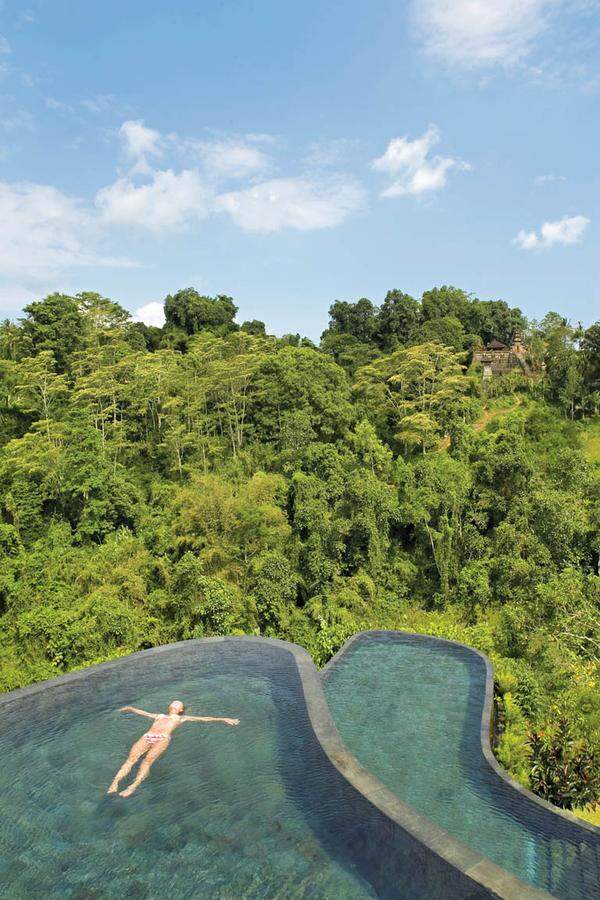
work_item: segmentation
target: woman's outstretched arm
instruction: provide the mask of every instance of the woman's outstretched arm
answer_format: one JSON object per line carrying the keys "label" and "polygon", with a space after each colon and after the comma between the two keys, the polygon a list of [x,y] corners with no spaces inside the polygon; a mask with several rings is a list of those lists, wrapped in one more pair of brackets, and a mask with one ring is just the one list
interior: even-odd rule
{"label": "woman's outstretched arm", "polygon": [[239,724],[239,719],[231,718],[217,717],[213,717],[205,716],[207,717],[195,716],[182,716],[182,719],[185,723],[186,721],[209,722],[223,722],[229,725],[233,726]]}
{"label": "woman's outstretched arm", "polygon": [[157,714],[150,713],[141,709],[130,706],[121,707],[119,711],[126,712],[131,712],[143,716],[150,718],[155,719],[157,718]]}

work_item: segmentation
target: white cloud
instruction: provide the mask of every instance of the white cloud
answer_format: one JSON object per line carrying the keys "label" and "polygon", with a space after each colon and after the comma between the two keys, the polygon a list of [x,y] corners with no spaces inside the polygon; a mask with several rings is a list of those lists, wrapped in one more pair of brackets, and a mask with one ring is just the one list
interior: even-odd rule
{"label": "white cloud", "polygon": [[45,102],[46,108],[55,111],[65,112],[69,113],[73,112],[73,107],[70,105],[53,97],[46,97]]}
{"label": "white cloud", "polygon": [[193,170],[184,170],[178,174],[171,170],[153,171],[150,183],[136,184],[128,177],[121,178],[111,185],[100,190],[96,196],[96,206],[100,210],[104,222],[122,226],[132,225],[158,232],[164,230],[179,230],[191,221],[203,218],[208,214],[210,197],[206,187],[197,172]]}
{"label": "white cloud", "polygon": [[133,320],[136,322],[142,322],[149,326],[163,327],[165,321],[164,308],[163,303],[154,301],[146,304],[135,310],[133,314]]}
{"label": "white cloud", "polygon": [[[145,126],[141,120],[128,120],[122,124],[119,130],[119,135],[122,139],[127,156],[133,161],[134,165],[132,172],[138,172],[146,174],[151,171],[148,161],[148,157],[161,157],[163,153],[163,138],[159,132]],[[88,110],[95,111],[88,105]]]}
{"label": "white cloud", "polygon": [[[120,267],[137,265],[130,260],[102,252],[103,244],[123,240],[123,229],[154,232],[157,237],[181,230],[217,213],[227,213],[238,226],[248,231],[272,233],[286,227],[301,230],[329,228],[338,225],[364,202],[364,190],[351,179],[334,175],[279,178],[253,183],[270,163],[263,150],[274,141],[267,135],[241,135],[202,143],[200,154],[204,164],[178,171],[152,166],[147,161],[182,149],[182,143],[173,135],[163,135],[139,121],[128,120],[121,125],[120,136],[132,165],[130,170],[86,200],[72,197],[51,186],[27,182],[16,183],[0,182],[0,303],[13,304],[52,289],[78,267]],[[148,303],[135,312],[140,321],[161,324],[163,314],[158,304]],[[18,114],[0,124],[11,129],[34,126],[25,115]],[[240,190],[225,192],[222,185],[231,177],[244,178]],[[49,96],[46,102],[50,110],[65,111],[67,105]]]}
{"label": "white cloud", "polygon": [[[111,94],[97,94],[97,95],[81,100],[81,106],[88,111],[94,113],[98,113],[116,110],[118,106],[117,98]],[[125,122],[121,129],[122,136],[127,142],[127,131],[131,132],[133,130],[131,127],[124,132],[123,129],[127,126],[138,126],[145,127],[139,122],[130,122]],[[143,129],[146,131],[153,131],[150,129]]]}
{"label": "white cloud", "polygon": [[342,138],[324,141],[313,141],[309,146],[308,151],[304,159],[304,165],[310,169],[324,169],[332,167],[337,167],[344,164],[347,158],[356,148],[358,142]]}
{"label": "white cloud", "polygon": [[553,175],[543,175],[537,176],[534,180],[534,184],[537,186],[542,186],[546,184],[554,183],[559,182],[564,182],[567,180],[565,176],[559,175]]}
{"label": "white cloud", "polygon": [[531,50],[536,38],[545,30],[550,9],[562,0],[413,0],[412,5],[413,18],[426,53],[436,60],[466,68],[473,68],[500,65],[512,66],[521,61]]}
{"label": "white cloud", "polygon": [[0,182],[0,220],[4,223],[0,233],[0,272],[4,277],[19,275],[31,267],[45,273],[70,265],[89,264],[89,256],[77,237],[85,218],[79,203],[50,186],[23,182],[15,184]]}
{"label": "white cloud", "polygon": [[582,215],[564,217],[559,220],[544,222],[538,232],[521,230],[513,241],[521,249],[527,250],[547,248],[557,245],[572,245],[580,242],[590,222],[588,218]]}
{"label": "white cloud", "polygon": [[182,148],[189,151],[202,160],[209,172],[216,177],[231,178],[243,178],[264,170],[268,167],[269,161],[265,153],[258,147],[241,140],[207,142],[203,141],[185,141]]}
{"label": "white cloud", "polygon": [[340,224],[347,215],[361,206],[364,195],[362,189],[350,181],[326,184],[303,178],[271,179],[243,190],[221,194],[216,198],[214,208],[218,211],[229,213],[235,223],[245,230],[256,232],[275,232],[287,227],[303,230],[329,228]]}
{"label": "white cloud", "polygon": [[528,232],[522,229],[515,238],[513,242],[517,244],[522,249],[527,250],[534,249],[539,246],[539,238],[535,231]]}
{"label": "white cloud", "polygon": [[53,187],[28,182],[14,183],[0,182],[0,220],[3,224],[0,230],[0,276],[4,279],[17,279],[20,284],[28,284],[51,277],[69,268],[81,266],[113,266],[132,265],[127,260],[100,256],[96,250],[93,223],[81,202],[62,193]]}
{"label": "white cloud", "polygon": [[[273,143],[272,136],[261,134],[234,135],[213,141],[183,140],[172,134],[163,135],[139,121],[129,120],[120,129],[128,154],[136,163],[128,174],[97,193],[95,203],[105,225],[127,225],[158,232],[180,229],[215,212],[227,212],[236,224],[248,231],[273,232],[287,226],[301,230],[334,227],[362,203],[363,191],[353,182],[332,177],[325,181],[318,178],[303,177],[274,179],[255,183],[257,176],[270,167],[270,160],[262,148]],[[202,164],[179,172],[150,168],[146,157],[164,155],[169,149],[195,156]],[[226,192],[222,184],[232,178],[247,180],[244,189]]]}
{"label": "white cloud", "polygon": [[392,182],[380,195],[386,197],[411,195],[418,196],[424,193],[440,189],[445,186],[450,169],[468,170],[470,166],[462,160],[451,157],[444,157],[437,155],[430,157],[430,151],[439,142],[440,136],[439,128],[431,124],[423,136],[412,141],[407,137],[399,137],[391,140],[384,154],[372,162],[372,169],[392,177]]}
{"label": "white cloud", "polygon": [[273,135],[268,133],[256,132],[251,132],[244,135],[245,139],[250,142],[259,143],[270,145],[273,145],[277,143],[277,137]]}

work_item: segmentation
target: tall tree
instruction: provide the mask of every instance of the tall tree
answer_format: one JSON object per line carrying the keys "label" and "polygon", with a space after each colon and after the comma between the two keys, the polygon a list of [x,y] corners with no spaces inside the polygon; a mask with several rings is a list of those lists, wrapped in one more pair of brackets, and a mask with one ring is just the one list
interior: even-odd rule
{"label": "tall tree", "polygon": [[399,347],[407,344],[412,338],[420,320],[420,305],[413,297],[395,289],[388,292],[383,303],[380,308],[377,323],[377,339],[381,347],[387,352],[393,351]]}
{"label": "tall tree", "polygon": [[232,298],[224,295],[220,295],[213,298],[201,295],[194,288],[185,288],[172,295],[168,295],[165,300],[165,316],[167,328],[173,327],[182,329],[186,334],[191,335],[207,330],[225,334],[237,329],[234,320],[238,310]]}
{"label": "tall tree", "polygon": [[436,444],[448,429],[453,419],[472,420],[476,409],[474,382],[465,376],[460,356],[447,347],[434,343],[428,343],[397,351],[359,370],[356,377],[355,391],[365,404],[365,409],[378,426],[385,439],[401,445],[407,450],[417,447],[423,452]]}
{"label": "tall tree", "polygon": [[596,322],[585,331],[581,343],[581,349],[583,352],[585,370],[584,375],[588,391],[592,392],[600,390],[600,322]]}
{"label": "tall tree", "polygon": [[440,318],[447,316],[452,316],[465,323],[468,319],[471,302],[471,296],[461,289],[445,285],[441,287],[436,287],[423,293],[421,302],[422,314],[424,321]]}
{"label": "tall tree", "polygon": [[568,324],[555,323],[548,330],[545,361],[550,394],[553,400],[561,405],[565,413],[569,418],[574,419],[578,410],[582,408],[585,392],[584,370],[585,362],[582,356],[578,351],[577,344],[580,334]]}
{"label": "tall tree", "polygon": [[369,343],[374,335],[377,325],[377,309],[368,298],[361,298],[357,302],[337,301],[332,304],[329,309],[329,327],[322,337],[333,334],[345,334],[353,336],[356,340],[362,343]]}
{"label": "tall tree", "polygon": [[82,347],[85,330],[85,318],[78,298],[55,292],[40,301],[32,302],[24,308],[25,316],[21,321],[24,342],[31,348],[30,352],[35,353],[50,350],[54,355],[58,372],[67,372],[71,355]]}

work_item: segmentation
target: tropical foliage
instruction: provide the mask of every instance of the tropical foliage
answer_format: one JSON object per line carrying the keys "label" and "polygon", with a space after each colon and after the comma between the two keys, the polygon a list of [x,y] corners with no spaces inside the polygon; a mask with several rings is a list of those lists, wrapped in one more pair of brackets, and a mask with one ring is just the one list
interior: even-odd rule
{"label": "tropical foliage", "polygon": [[[497,670],[498,757],[518,778],[562,806],[582,805],[598,799],[600,741],[600,470],[597,443],[600,402],[600,323],[583,332],[553,312],[535,324],[502,301],[480,301],[455,288],[441,286],[416,299],[391,290],[379,308],[367,300],[334,303],[320,347],[298,335],[270,336],[260,321],[235,324],[237,310],[231,297],[203,297],[191,288],[166,297],[163,329],[133,323],[123,307],[96,294],[53,295],[28,305],[20,322],[0,325],[0,688],[7,690],[81,666],[165,642],[214,634],[260,633],[301,643],[321,665],[351,633],[364,628],[406,628],[459,639],[491,654]],[[509,343],[517,330],[525,331],[534,376],[513,373],[484,384],[470,352],[493,337]]]}

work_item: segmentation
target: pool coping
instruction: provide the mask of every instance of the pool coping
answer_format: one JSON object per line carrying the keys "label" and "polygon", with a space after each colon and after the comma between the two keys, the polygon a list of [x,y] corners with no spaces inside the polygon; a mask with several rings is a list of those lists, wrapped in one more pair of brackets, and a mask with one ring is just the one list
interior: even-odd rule
{"label": "pool coping", "polygon": [[[345,746],[332,718],[323,689],[322,678],[307,650],[298,645],[277,639],[258,636],[217,636],[162,645],[101,663],[0,695],[0,709],[24,697],[29,697],[55,686],[84,679],[92,671],[109,671],[122,665],[133,656],[140,657],[156,656],[182,646],[223,643],[249,643],[276,646],[291,653],[296,666],[312,729],[323,751],[336,770],[373,806],[402,830],[478,887],[484,889],[490,896],[504,900],[538,900],[551,897],[549,893],[529,885],[456,839],[401,800],[381,782],[364,768]],[[394,632],[360,632],[349,640],[321,672],[325,675],[335,662],[352,643],[362,635],[394,634]]]}
{"label": "pool coping", "polygon": [[600,835],[600,827],[579,818],[573,814],[554,805],[533,793],[510,776],[497,760],[491,748],[491,735],[493,724],[494,679],[492,662],[483,652],[460,642],[422,633],[394,630],[373,629],[359,632],[351,636],[321,670],[321,677],[326,680],[337,661],[341,659],[349,648],[360,639],[367,637],[385,636],[389,638],[398,635],[434,644],[458,647],[477,656],[484,662],[486,673],[486,680],[480,730],[480,742],[484,758],[495,774],[519,793],[542,808],[595,835]]}

